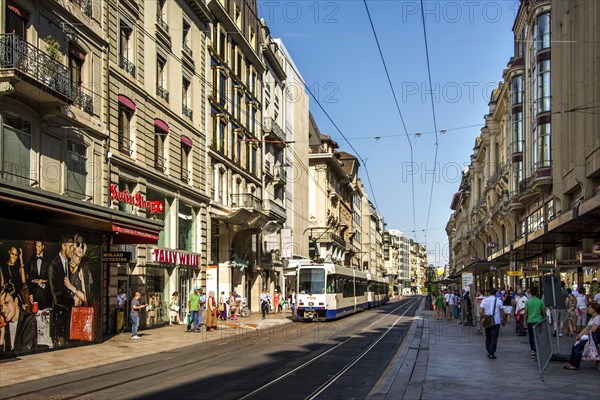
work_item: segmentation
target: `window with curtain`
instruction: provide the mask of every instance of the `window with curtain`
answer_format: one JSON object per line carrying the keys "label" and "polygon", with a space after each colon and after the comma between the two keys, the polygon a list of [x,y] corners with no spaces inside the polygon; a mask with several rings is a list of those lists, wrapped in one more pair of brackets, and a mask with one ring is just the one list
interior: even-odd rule
{"label": "window with curtain", "polygon": [[155,167],[159,172],[164,172],[166,168],[165,147],[165,142],[167,134],[163,131],[157,127],[155,127],[154,138],[155,151],[154,154],[154,161]]}
{"label": "window with curtain", "polygon": [[66,182],[67,186],[66,191],[68,196],[82,200],[87,198],[86,191],[87,165],[87,148],[84,143],[76,140],[68,139],[67,144],[66,159],[67,177]]}
{"label": "window with curtain", "polygon": [[2,177],[7,180],[25,184],[30,184],[31,158],[31,148],[32,134],[31,123],[17,114],[6,112],[2,112]]}
{"label": "window with curtain", "polygon": [[132,115],[132,111],[125,107],[121,105],[118,112],[118,138],[119,150],[123,152],[128,155],[131,155],[131,138],[130,127]]}
{"label": "window with curtain", "polygon": [[190,182],[191,172],[189,169],[189,154],[192,149],[188,146],[182,143],[181,146],[180,156],[181,161],[180,166],[181,180],[186,183]]}

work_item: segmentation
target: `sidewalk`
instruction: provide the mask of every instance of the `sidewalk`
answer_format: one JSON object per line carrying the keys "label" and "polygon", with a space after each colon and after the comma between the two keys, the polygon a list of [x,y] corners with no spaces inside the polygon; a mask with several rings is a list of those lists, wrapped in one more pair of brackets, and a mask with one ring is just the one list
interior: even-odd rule
{"label": "sidewalk", "polygon": [[[478,327],[467,327],[459,324],[459,320],[445,321],[434,320],[433,311],[423,310],[423,301],[406,338],[395,357],[396,362],[389,366],[369,397],[373,399],[438,399],[450,396],[458,396],[462,399],[470,399],[490,397],[507,398],[525,396],[530,399],[591,398],[600,386],[600,373],[593,363],[582,362],[580,371],[568,371],[563,369],[565,362],[551,361],[543,373],[544,381],[540,378],[537,361],[531,358],[528,337],[515,336],[514,320],[501,329],[495,361],[488,359],[485,347],[485,334],[478,331]],[[560,343],[561,354],[568,356],[575,338],[563,338]],[[556,347],[556,337],[552,345]]]}
{"label": "sidewalk", "polygon": [[[254,339],[258,331],[293,322],[290,311],[276,315],[272,314],[263,320],[260,313],[253,313],[247,318],[240,317],[237,321],[219,321],[217,332],[209,333],[204,330],[200,333],[186,333],[186,325],[175,325],[139,331],[140,340],[132,340],[130,332],[125,332],[101,343],[34,354],[20,356],[16,358],[0,360],[0,387],[24,382],[108,364],[132,359],[209,341],[220,341],[243,340],[244,335],[251,335]],[[79,364],[78,360],[87,360]]]}

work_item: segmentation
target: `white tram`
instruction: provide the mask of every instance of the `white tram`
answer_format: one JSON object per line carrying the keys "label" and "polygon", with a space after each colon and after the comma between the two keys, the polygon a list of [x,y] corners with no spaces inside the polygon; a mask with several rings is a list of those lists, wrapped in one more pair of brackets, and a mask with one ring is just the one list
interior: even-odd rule
{"label": "white tram", "polygon": [[316,264],[299,265],[298,270],[297,309],[299,318],[303,320],[321,321],[334,319],[386,303],[388,301],[387,286],[383,277],[372,277],[366,273],[330,263]]}

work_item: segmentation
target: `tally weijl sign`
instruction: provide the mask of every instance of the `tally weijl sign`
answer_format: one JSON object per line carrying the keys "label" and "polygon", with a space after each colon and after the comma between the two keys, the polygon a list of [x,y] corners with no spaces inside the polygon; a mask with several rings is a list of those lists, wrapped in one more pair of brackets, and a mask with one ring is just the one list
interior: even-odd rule
{"label": "tally weijl sign", "polygon": [[148,248],[148,257],[151,263],[165,264],[169,264],[173,265],[193,267],[199,267],[199,254],[190,253],[172,250],[168,249],[154,248]]}
{"label": "tally weijl sign", "polygon": [[139,192],[134,194],[130,193],[126,190],[120,191],[116,184],[110,184],[110,195],[111,201],[116,201],[128,204],[138,208],[143,209],[151,213],[164,213],[164,203],[160,201],[156,200],[149,201]]}

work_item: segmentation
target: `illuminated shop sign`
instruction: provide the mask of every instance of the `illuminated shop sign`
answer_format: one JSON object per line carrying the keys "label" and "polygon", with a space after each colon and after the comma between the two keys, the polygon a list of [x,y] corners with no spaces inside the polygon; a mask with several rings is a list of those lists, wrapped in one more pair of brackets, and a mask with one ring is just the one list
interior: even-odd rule
{"label": "illuminated shop sign", "polygon": [[132,205],[133,206],[145,210],[150,213],[164,213],[164,203],[160,201],[156,200],[149,201],[139,192],[134,194],[130,193],[126,190],[120,191],[116,184],[110,184],[110,190],[111,194],[110,195],[111,201],[116,201]]}
{"label": "illuminated shop sign", "polygon": [[154,248],[149,248],[148,251],[149,258],[152,263],[167,264],[192,267],[199,267],[199,254],[185,252],[172,250],[168,249]]}

